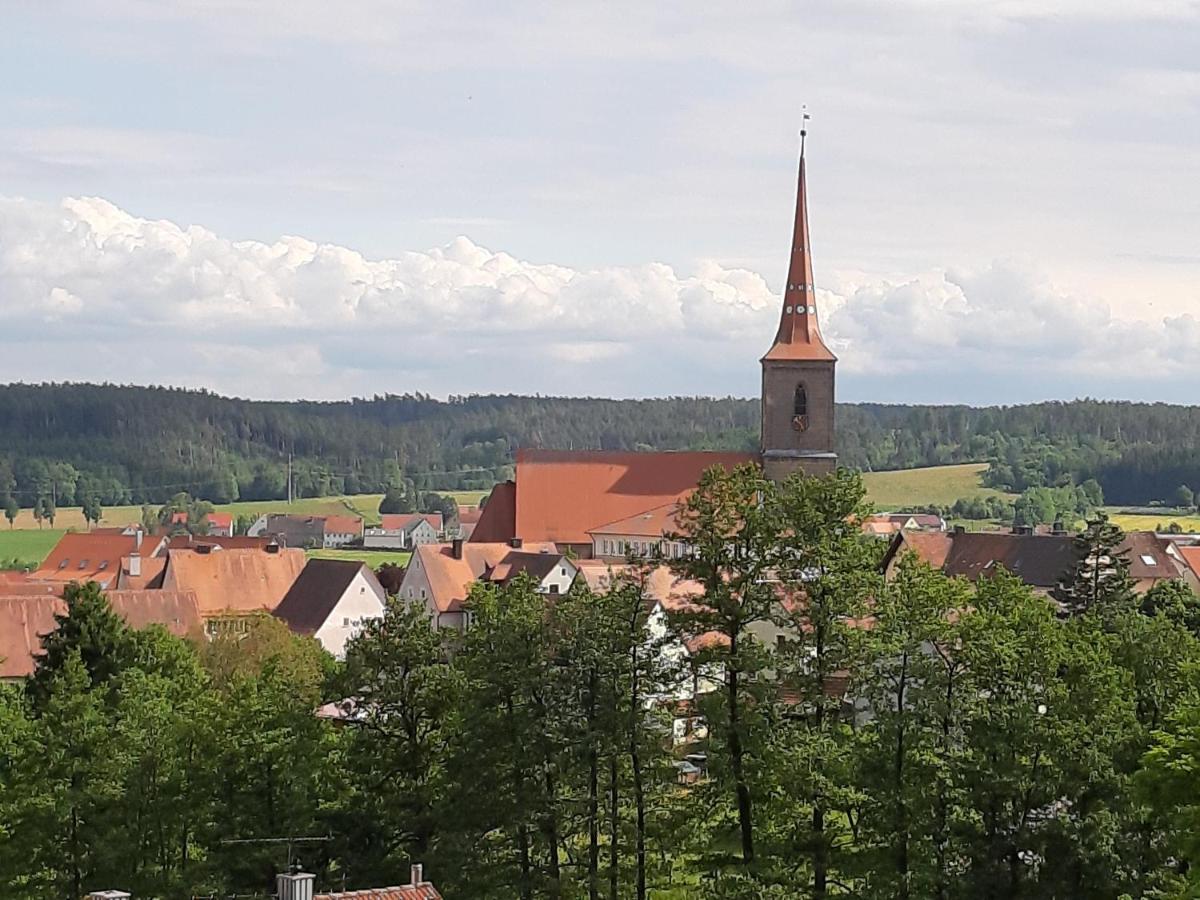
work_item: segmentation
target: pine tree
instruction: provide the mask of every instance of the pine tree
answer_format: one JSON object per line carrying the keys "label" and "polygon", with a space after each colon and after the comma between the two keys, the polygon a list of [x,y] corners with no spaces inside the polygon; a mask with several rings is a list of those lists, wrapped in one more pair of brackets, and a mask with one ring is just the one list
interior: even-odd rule
{"label": "pine tree", "polygon": [[1133,584],[1129,574],[1129,562],[1126,551],[1120,548],[1125,536],[1122,530],[1110,521],[1104,512],[1099,512],[1095,518],[1088,520],[1086,529],[1075,538],[1073,544],[1075,563],[1072,569],[1064,575],[1053,595],[1064,612],[1070,615],[1079,615],[1094,609],[1106,612],[1129,607],[1133,601]]}

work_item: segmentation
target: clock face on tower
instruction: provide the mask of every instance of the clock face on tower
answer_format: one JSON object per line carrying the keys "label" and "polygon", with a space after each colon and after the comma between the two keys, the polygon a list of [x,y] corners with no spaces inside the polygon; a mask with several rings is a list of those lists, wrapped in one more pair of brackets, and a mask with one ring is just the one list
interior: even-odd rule
{"label": "clock face on tower", "polygon": [[803,433],[809,428],[809,419],[807,415],[803,414],[798,414],[793,416],[791,423],[793,430]]}

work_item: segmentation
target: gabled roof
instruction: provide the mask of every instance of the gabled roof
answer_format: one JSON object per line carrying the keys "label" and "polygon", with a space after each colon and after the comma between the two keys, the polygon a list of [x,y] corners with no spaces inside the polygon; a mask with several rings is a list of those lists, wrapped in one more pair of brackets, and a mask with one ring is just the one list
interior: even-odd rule
{"label": "gabled roof", "polygon": [[[9,679],[27,676],[33,672],[36,655],[41,654],[41,638],[58,627],[54,615],[66,612],[66,602],[56,596],[0,596],[0,678]],[[133,628],[142,628],[158,623],[177,636],[198,633],[201,621],[194,594],[187,592],[147,591],[110,591],[106,596],[113,610]]]}
{"label": "gabled roof", "polygon": [[[472,585],[489,574],[510,554],[516,552],[510,545],[502,543],[479,543],[463,542],[461,558],[455,558],[452,543],[417,545],[410,567],[417,566],[424,572],[431,591],[430,599],[439,614],[459,609],[469,593]],[[560,558],[553,543],[526,543],[522,549],[522,553],[540,553],[544,550],[546,555],[556,560]]]}
{"label": "gabled roof", "polygon": [[[642,585],[643,596],[651,607],[658,605],[667,611],[683,611],[690,607],[689,599],[701,595],[705,592],[701,583],[677,577],[667,565],[658,565],[649,570]],[[621,563],[616,564],[594,559],[586,559],[576,562],[581,577],[593,592],[602,593],[609,591],[624,577],[636,577],[636,567]]]}
{"label": "gabled roof", "polygon": [[[371,568],[359,560],[335,560],[314,558],[307,561],[305,567],[274,611],[274,615],[283,620],[293,632],[310,635],[315,633],[322,627],[357,575],[363,571],[368,580],[377,582]],[[383,589],[379,586],[379,595],[383,596]]]}
{"label": "gabled roof", "polygon": [[506,584],[522,574],[526,574],[540,582],[553,572],[556,567],[564,564],[564,557],[556,552],[538,552],[519,550],[513,550],[504,556],[486,575],[487,580],[502,584]]}
{"label": "gabled roof", "polygon": [[[120,568],[122,558],[139,549],[137,535],[101,532],[65,533],[39,567],[30,576],[36,580],[61,582],[65,583],[95,581],[103,585],[115,584]],[[146,555],[153,553],[159,542],[158,538],[147,538],[141,542],[141,552]]]}
{"label": "gabled roof", "polygon": [[515,512],[516,486],[514,481],[509,480],[494,485],[470,538],[472,543],[504,543],[515,537]]}
{"label": "gabled roof", "polygon": [[637,514],[589,529],[589,534],[594,535],[604,534],[625,535],[653,538],[660,538],[665,534],[675,532],[678,526],[676,518],[681,501],[672,501]]}
{"label": "gabled roof", "polygon": [[1191,546],[1177,545],[1176,549],[1180,554],[1187,565],[1198,578],[1200,578],[1200,546]]}
{"label": "gabled roof", "polygon": [[332,515],[325,517],[325,533],[344,534],[348,533],[361,535],[363,531],[363,521],[361,517],[353,516]]}
{"label": "gabled roof", "polygon": [[233,524],[233,517],[232,513],[224,512],[213,512],[207,514],[205,518],[210,527],[213,526],[225,528],[231,528]]}
{"label": "gabled roof", "polygon": [[428,883],[417,885],[409,885],[351,891],[347,892],[321,893],[314,895],[313,900],[442,900],[442,896],[432,884]]}
{"label": "gabled roof", "polygon": [[164,590],[193,590],[196,594],[201,614],[207,617],[229,612],[238,613],[275,610],[305,566],[305,555],[302,550],[281,548],[274,552],[255,549],[212,550],[208,552],[193,550],[169,550]]}
{"label": "gabled roof", "polygon": [[1127,532],[1121,548],[1127,553],[1130,577],[1137,581],[1171,579],[1180,577],[1184,571],[1186,564],[1171,553],[1171,541],[1158,537],[1154,532]]}
{"label": "gabled roof", "polygon": [[193,535],[189,533],[170,536],[164,545],[167,550],[193,549],[197,547],[205,546],[226,549],[264,549],[270,544],[275,542],[272,537],[265,535],[254,537],[249,536]]}
{"label": "gabled roof", "polygon": [[165,571],[167,559],[164,555],[150,557],[140,557],[140,574],[135,576],[130,574],[131,556],[123,557],[121,564],[121,569],[115,587],[121,589],[141,590],[161,588]]}
{"label": "gabled roof", "polygon": [[410,513],[406,514],[382,514],[381,519],[381,529],[392,531],[407,531],[417,526],[422,520],[428,523],[435,531],[440,532],[443,528],[443,518],[441,513]]}
{"label": "gabled roof", "polygon": [[[681,451],[657,452],[562,451],[526,449],[517,451],[513,532],[508,536],[530,541],[590,544],[589,530],[605,523],[611,523],[675,501],[695,487],[704,471],[715,466],[731,469],[745,463],[759,461],[755,453]],[[472,539],[481,541],[493,532],[480,533],[493,508],[491,499]]]}

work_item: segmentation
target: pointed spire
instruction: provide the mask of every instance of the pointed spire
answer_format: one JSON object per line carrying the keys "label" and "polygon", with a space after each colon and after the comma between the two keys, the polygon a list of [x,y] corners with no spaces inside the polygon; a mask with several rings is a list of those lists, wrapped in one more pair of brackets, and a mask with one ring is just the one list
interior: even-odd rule
{"label": "pointed spire", "polygon": [[817,317],[816,300],[807,209],[805,158],[804,154],[808,115],[805,111],[801,133],[801,147],[794,227],[791,253],[780,323],[774,344],[764,359],[835,359],[821,338]]}

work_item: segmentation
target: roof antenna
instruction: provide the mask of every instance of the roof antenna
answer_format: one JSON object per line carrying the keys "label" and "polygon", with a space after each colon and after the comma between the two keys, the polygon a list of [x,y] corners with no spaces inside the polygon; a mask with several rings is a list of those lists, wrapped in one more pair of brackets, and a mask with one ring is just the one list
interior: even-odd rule
{"label": "roof antenna", "polygon": [[805,141],[807,134],[807,123],[811,117],[807,110],[807,104],[802,105],[802,122],[800,132],[801,141],[800,156],[803,160],[805,153]]}

